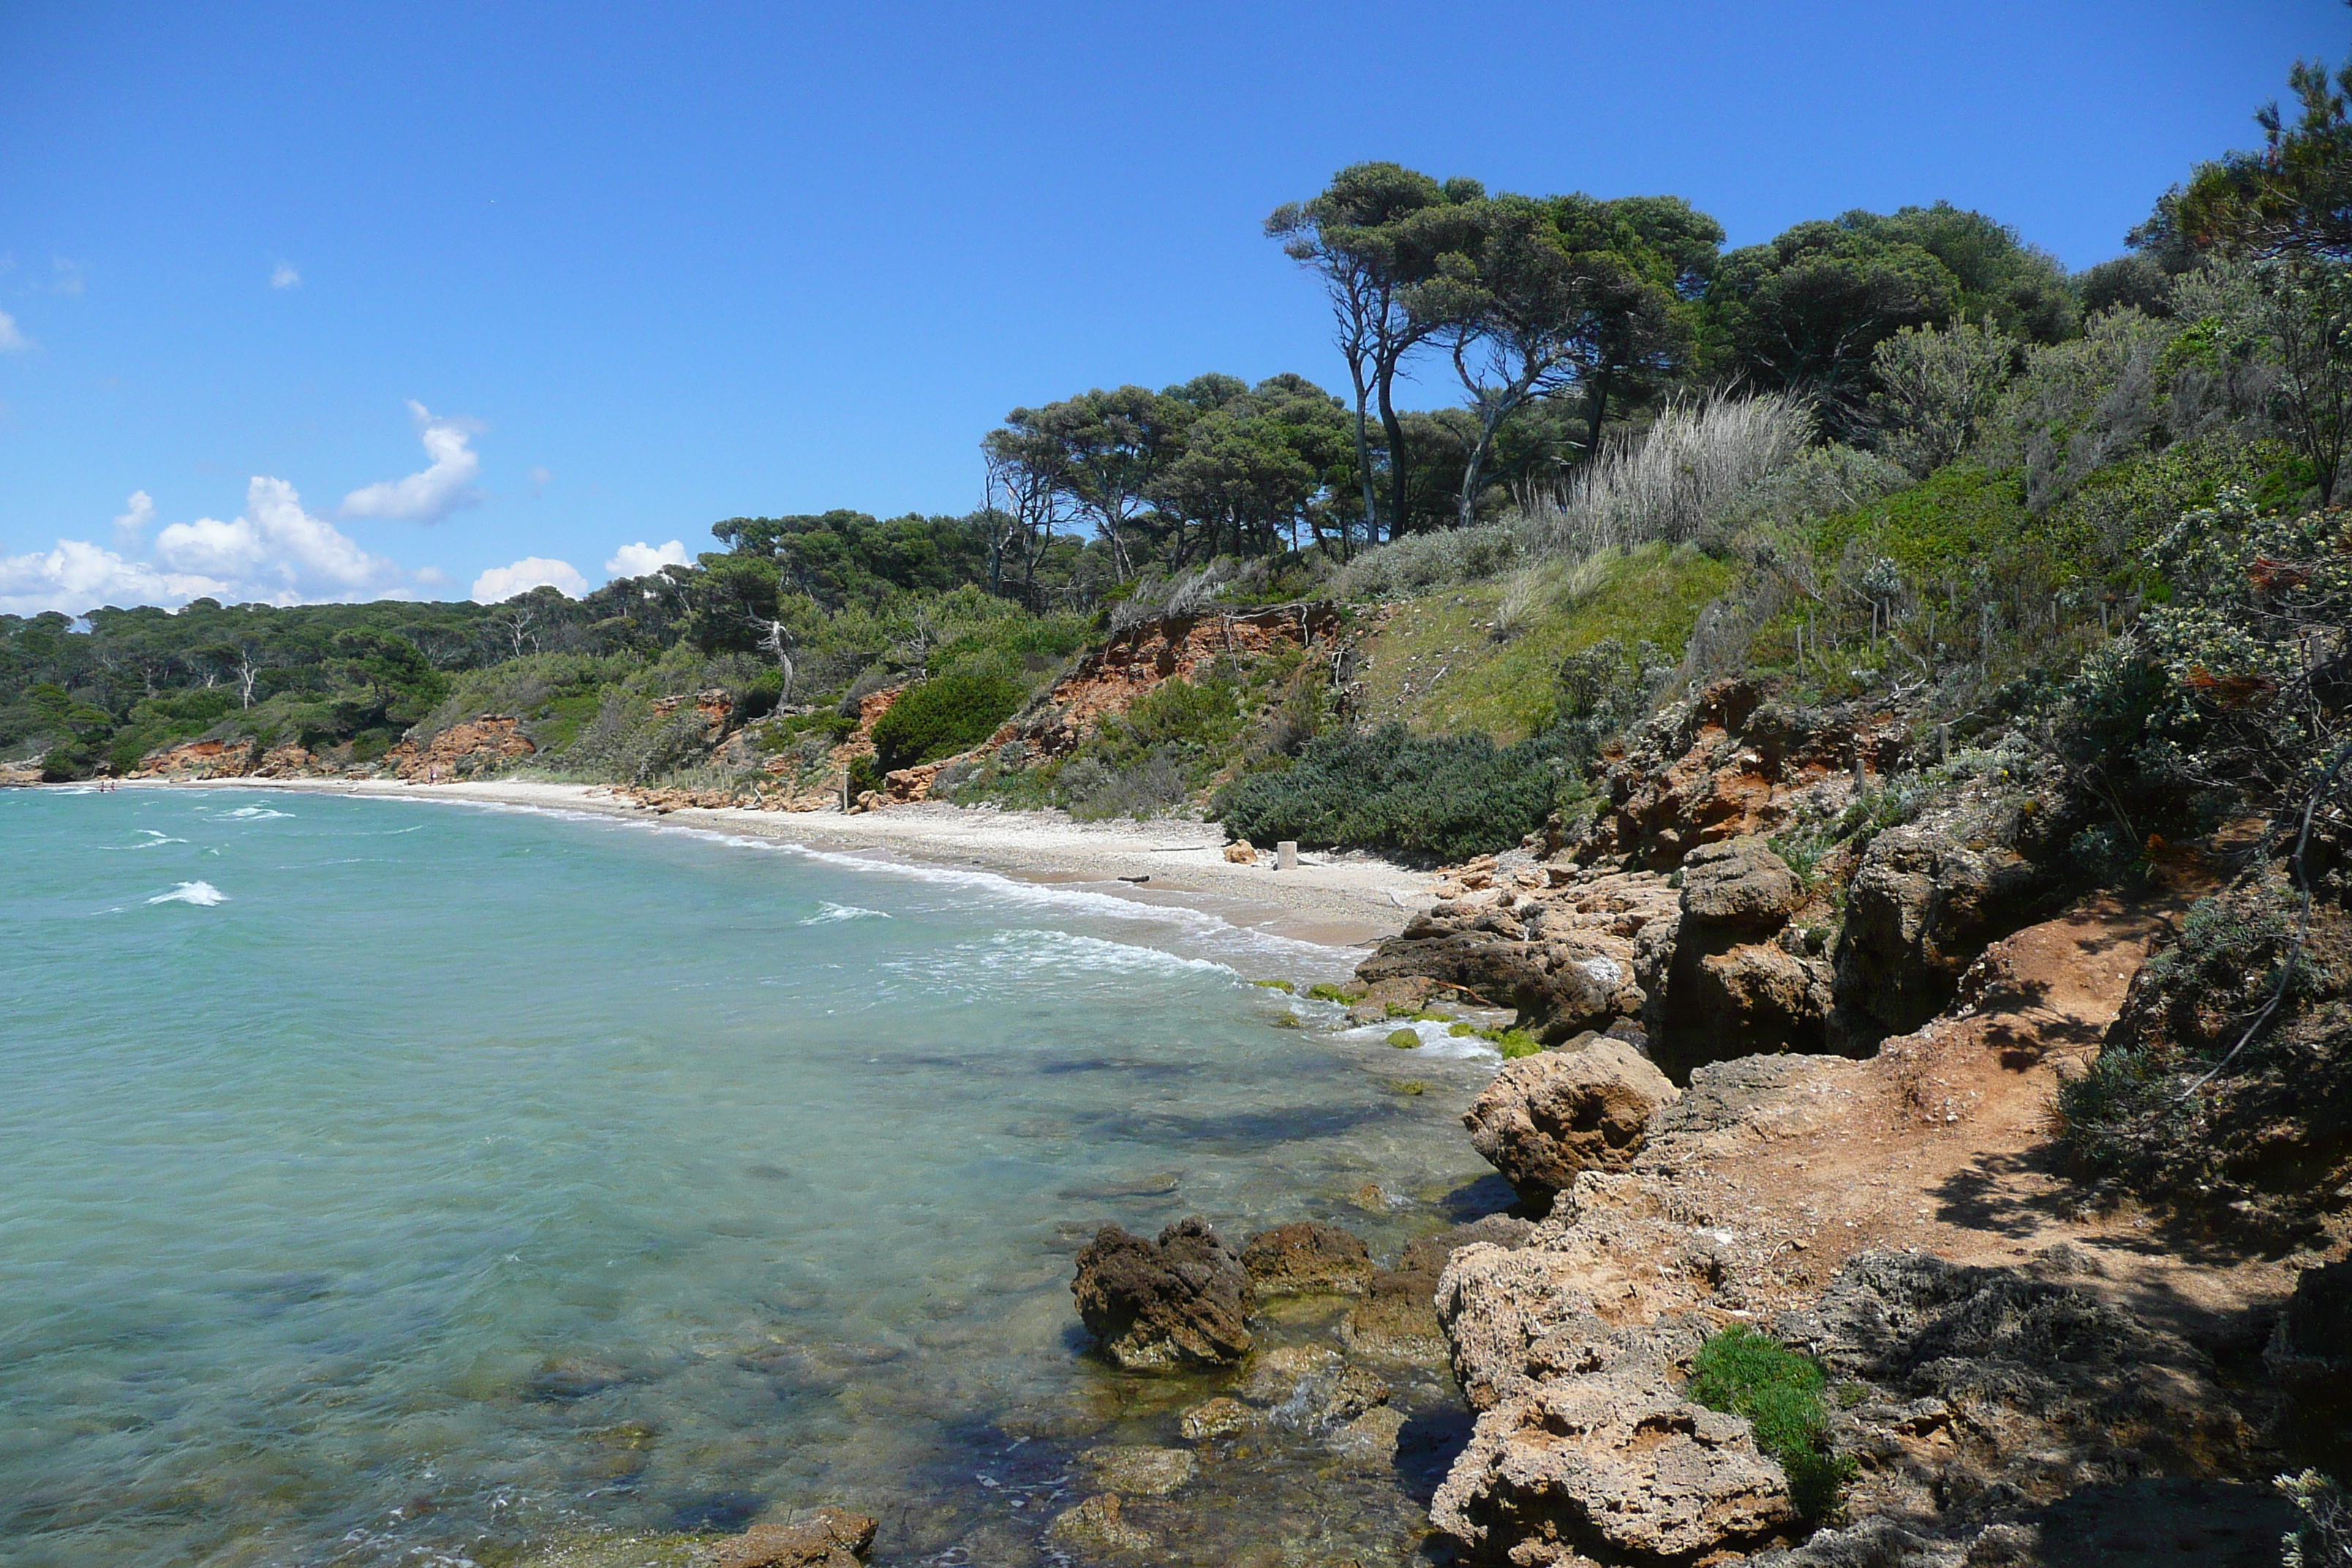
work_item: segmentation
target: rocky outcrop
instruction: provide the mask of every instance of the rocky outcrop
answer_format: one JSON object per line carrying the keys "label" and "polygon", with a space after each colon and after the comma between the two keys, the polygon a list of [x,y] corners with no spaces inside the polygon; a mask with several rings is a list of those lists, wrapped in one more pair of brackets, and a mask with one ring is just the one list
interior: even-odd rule
{"label": "rocky outcrop", "polygon": [[1106,1226],[1079,1256],[1072,1289],[1083,1321],[1108,1356],[1129,1370],[1163,1370],[1186,1364],[1213,1365],[1235,1362],[1246,1355],[1254,1342],[1245,1321],[1253,1298],[1250,1278],[1239,1258],[1199,1215],[1171,1224],[1153,1242],[1113,1226]]}
{"label": "rocky outcrop", "polygon": [[1679,1098],[1679,1092],[1654,1065],[1620,1040],[1596,1036],[1584,1042],[1507,1063],[1463,1118],[1475,1150],[1499,1171],[1526,1202],[1543,1208],[1583,1170],[1622,1170],[1638,1152],[1653,1115]]}
{"label": "rocky outcrop", "polygon": [[261,749],[258,741],[249,736],[185,742],[155,750],[144,756],[130,776],[141,778],[207,779],[246,776],[252,773]]}
{"label": "rocky outcrop", "polygon": [[1684,859],[1680,909],[1668,983],[1654,1015],[1654,1050],[1668,1073],[1684,1077],[1702,1063],[1764,1052],[1818,1049],[1832,1003],[1832,967],[1789,922],[1808,901],[1806,889],[1784,861],[1759,838],[1743,837],[1695,847]]}
{"label": "rocky outcrop", "polygon": [[261,758],[254,772],[256,776],[272,778],[315,776],[320,773],[341,771],[338,766],[322,761],[299,743],[289,741],[269,749]]}
{"label": "rocky outcrop", "polygon": [[1262,1298],[1313,1294],[1363,1295],[1374,1272],[1369,1250],[1362,1239],[1337,1227],[1301,1221],[1249,1236],[1241,1257],[1256,1295]]}
{"label": "rocky outcrop", "polygon": [[[2089,1543],[2128,1526],[2234,1563],[2226,1542],[2262,1542],[2263,1491],[2228,1479],[2264,1472],[2235,1392],[2190,1333],[2252,1350],[2242,1331],[2168,1306],[2163,1329],[2127,1310],[2137,1301],[2181,1302],[2177,1285],[2138,1271],[2173,1267],[2127,1219],[2090,1247],[2087,1215],[2048,1213],[2048,1110],[2059,1047],[2095,1038],[2119,1003],[2156,921],[2143,913],[2088,908],[2011,935],[1989,950],[1962,1006],[1865,1059],[1782,1053],[1699,1066],[1683,1095],[1651,1119],[1642,1149],[1622,1171],[1580,1171],[1524,1243],[1454,1249],[1434,1293],[1452,1368],[1477,1422],[1432,1512],[1483,1561],[1682,1563],[1748,1558],[1781,1568],[2094,1562]],[[1822,1363],[1830,1377],[1824,1440],[1843,1477],[1841,1524],[1811,1538],[1745,1484],[1738,1436],[1714,1446],[1670,1404],[1705,1340],[1728,1321],[1750,1323]],[[2307,1356],[2294,1322],[2274,1338],[2269,1371],[2322,1416],[2343,1404],[2324,1357]],[[2311,1340],[2327,1342],[2338,1310],[2324,1269],[2307,1272]],[[1671,1473],[1645,1468],[1653,1446],[1676,1448]],[[1811,1467],[1799,1487],[1819,1507],[1823,1472]]]}
{"label": "rocky outcrop", "polygon": [[1685,921],[1759,934],[1779,931],[1804,900],[1804,889],[1788,865],[1758,837],[1747,836],[1696,847],[1685,855],[1681,868],[1680,910]]}
{"label": "rocky outcrop", "polygon": [[1341,626],[1337,607],[1328,604],[1300,604],[1242,613],[1215,612],[1154,618],[1113,633],[1101,648],[1090,654],[982,744],[990,752],[1017,742],[1036,757],[1061,756],[1074,751],[1108,717],[1124,712],[1139,698],[1171,679],[1190,679],[1222,657],[1253,657],[1337,640]]}
{"label": "rocky outcrop", "polygon": [[1532,1568],[1579,1568],[1593,1560],[1664,1563],[1764,1544],[1796,1521],[1784,1472],[1758,1448],[1747,1419],[1699,1406],[1681,1397],[1670,1362],[1642,1334],[1577,1333],[1575,1374],[1530,1384],[1495,1402],[1478,1416],[1469,1443],[1431,1503],[1432,1521],[1482,1557]]}
{"label": "rocky outcrop", "polygon": [[2046,902],[2055,884],[2052,873],[2021,851],[2038,837],[2036,817],[2051,815],[2032,797],[2006,797],[1980,790],[1914,823],[1889,828],[1872,838],[1846,890],[1845,920],[1834,956],[1838,1033],[1850,1043],[1864,1045],[1918,1027],[1949,1002],[1964,972],[1989,943],[2025,924]]}
{"label": "rocky outcrop", "polygon": [[691,704],[709,740],[717,740],[724,731],[734,712],[733,700],[725,689],[709,689],[689,693],[667,695],[654,700],[650,709],[656,717],[668,717]]}
{"label": "rocky outcrop", "polygon": [[703,1559],[710,1568],[856,1568],[871,1546],[877,1526],[877,1520],[837,1508],[822,1508],[790,1521],[757,1523],[742,1533],[710,1543]]}
{"label": "rocky outcrop", "polygon": [[496,773],[511,763],[535,753],[537,749],[512,715],[486,713],[454,725],[423,740],[404,740],[392,748],[382,761],[380,772],[411,782],[425,782],[428,777],[448,782]]}
{"label": "rocky outcrop", "polygon": [[1456,987],[1490,1005],[1515,1006],[1522,1023],[1555,1040],[1641,1016],[1662,975],[1678,914],[1676,892],[1657,874],[1598,871],[1570,864],[1549,865],[1524,851],[1491,862],[1491,868],[1468,868],[1440,886],[1435,907],[1415,915],[1400,935],[1384,940],[1357,973],[1370,983],[1416,977]]}
{"label": "rocky outcrop", "polygon": [[1901,754],[1904,731],[1895,715],[1850,710],[1811,710],[1773,700],[1763,683],[1735,679],[1716,683],[1692,700],[1670,705],[1629,737],[1624,750],[1611,758],[1606,779],[1610,807],[1593,825],[1581,847],[1585,858],[1624,855],[1660,870],[1674,868],[1698,845],[1779,832],[1803,817],[1830,816],[1851,798],[1856,759],[1867,773],[1890,771]]}

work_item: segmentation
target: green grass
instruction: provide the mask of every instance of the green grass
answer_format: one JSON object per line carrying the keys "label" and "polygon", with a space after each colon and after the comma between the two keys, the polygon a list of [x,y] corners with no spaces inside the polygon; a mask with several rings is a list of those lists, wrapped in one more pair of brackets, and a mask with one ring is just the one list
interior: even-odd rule
{"label": "green grass", "polygon": [[1685,1394],[1696,1403],[1749,1419],[1759,1448],[1779,1461],[1789,1479],[1792,1501],[1806,1520],[1822,1520],[1835,1511],[1842,1485],[1854,1471],[1852,1458],[1831,1452],[1826,1440],[1825,1374],[1816,1362],[1744,1325],[1736,1324],[1708,1338],[1695,1359]]}
{"label": "green grass", "polygon": [[1701,610],[1733,584],[1736,568],[1696,551],[1660,544],[1610,558],[1581,573],[1564,563],[1538,569],[1538,605],[1524,633],[1498,642],[1492,630],[1498,606],[1510,586],[1508,578],[1455,586],[1403,604],[1367,643],[1360,686],[1362,714],[1373,723],[1394,717],[1423,734],[1483,732],[1507,742],[1532,734],[1551,718],[1557,673],[1561,659],[1611,636],[1631,647],[1646,639],[1678,656]]}

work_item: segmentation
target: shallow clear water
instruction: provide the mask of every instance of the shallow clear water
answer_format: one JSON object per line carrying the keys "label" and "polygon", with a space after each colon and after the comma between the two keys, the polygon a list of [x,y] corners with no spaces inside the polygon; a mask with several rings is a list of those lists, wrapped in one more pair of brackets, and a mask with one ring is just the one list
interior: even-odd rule
{"label": "shallow clear water", "polygon": [[[901,868],[615,822],[417,804],[214,790],[0,793],[0,1558],[31,1565],[481,1560],[571,1530],[730,1527],[766,1506],[846,1500],[885,1515],[877,1562],[947,1553],[1000,1497],[980,1474],[1027,1434],[1100,1430],[1124,1407],[1119,1380],[1083,1354],[1067,1289],[1071,1256],[1095,1223],[1149,1228],[1201,1211],[1230,1235],[1292,1218],[1339,1218],[1390,1253],[1484,1173],[1454,1119],[1493,1063],[1267,1026],[1288,1004],[1247,978],[1332,974],[1344,958],[1079,889],[1026,888],[980,874]],[[1367,1181],[1417,1201],[1370,1215],[1347,1202]],[[1406,1068],[1430,1092],[1393,1091]]]}

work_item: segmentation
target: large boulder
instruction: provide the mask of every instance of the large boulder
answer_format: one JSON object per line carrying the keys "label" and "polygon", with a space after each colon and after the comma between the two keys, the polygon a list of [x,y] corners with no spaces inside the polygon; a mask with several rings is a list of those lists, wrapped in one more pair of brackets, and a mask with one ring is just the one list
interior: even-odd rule
{"label": "large boulder", "polygon": [[1779,1464],[1758,1450],[1748,1421],[1683,1399],[1664,1361],[1631,1356],[1606,1370],[1536,1384],[1478,1416],[1470,1442],[1431,1503],[1432,1521],[1482,1557],[1529,1568],[1568,1568],[1592,1561],[1680,1562],[1763,1543],[1795,1520],[1785,1475]]}
{"label": "large boulder", "polygon": [[1083,1322],[1110,1358],[1129,1370],[1161,1370],[1187,1364],[1213,1365],[1235,1363],[1249,1352],[1253,1340],[1244,1321],[1253,1301],[1252,1282],[1239,1258],[1217,1237],[1205,1219],[1195,1215],[1164,1228],[1155,1242],[1132,1235],[1118,1226],[1104,1226],[1079,1257],[1072,1288]]}
{"label": "large boulder", "polygon": [[1542,1207],[1585,1169],[1622,1169],[1639,1152],[1651,1116],[1677,1099],[1680,1093],[1658,1068],[1621,1040],[1600,1036],[1582,1045],[1507,1062],[1464,1117],[1474,1148],[1500,1171],[1524,1200]]}
{"label": "large boulder", "polygon": [[1787,939],[1754,941],[1745,932],[1727,928],[1685,925],[1675,948],[1654,1053],[1667,1074],[1682,1079],[1705,1064],[1784,1051],[1815,1052],[1823,1045],[1826,1020],[1833,1003],[1832,970],[1825,960],[1794,950]]}
{"label": "large boulder", "polygon": [[2352,1373],[2352,1260],[2343,1260],[2302,1272],[2287,1306],[2276,1324],[2266,1357],[2275,1371],[2309,1366],[2329,1371]]}
{"label": "large boulder", "polygon": [[1747,836],[1692,847],[1682,862],[1681,910],[1686,921],[1765,932],[1778,930],[1804,900],[1804,889],[1790,868],[1759,837]]}
{"label": "large boulder", "polygon": [[1323,1294],[1363,1295],[1374,1271],[1369,1250],[1362,1239],[1335,1226],[1301,1222],[1251,1235],[1245,1241],[1241,1259],[1259,1297]]}
{"label": "large boulder", "polygon": [[1962,974],[1989,943],[2021,927],[2038,913],[2053,885],[2051,875],[2020,851],[2033,816],[2051,816],[1979,799],[1920,822],[1892,827],[1873,837],[1847,889],[1845,921],[1834,957],[1838,1032],[1848,1045],[1861,1047],[1920,1027],[1950,1002]]}

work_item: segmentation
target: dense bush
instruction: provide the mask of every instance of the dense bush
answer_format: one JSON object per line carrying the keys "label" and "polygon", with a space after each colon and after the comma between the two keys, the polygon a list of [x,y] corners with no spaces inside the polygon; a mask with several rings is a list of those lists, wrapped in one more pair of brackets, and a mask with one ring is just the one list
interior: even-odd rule
{"label": "dense bush", "polygon": [[1482,735],[1418,739],[1396,722],[1374,731],[1348,732],[1317,739],[1289,769],[1246,777],[1221,794],[1216,807],[1231,834],[1263,843],[1292,838],[1305,845],[1373,847],[1418,858],[1458,859],[1509,847],[1541,825],[1559,799],[1569,769],[1561,738],[1548,734],[1506,749]]}
{"label": "dense bush", "polygon": [[1853,1459],[1832,1453],[1826,1444],[1825,1376],[1818,1363],[1745,1325],[1735,1324],[1708,1338],[1695,1358],[1685,1393],[1696,1404],[1748,1418],[1759,1447],[1777,1460],[1789,1477],[1791,1499],[1806,1520],[1819,1521],[1835,1510],[1840,1485],[1853,1472]]}
{"label": "dense bush", "polygon": [[885,773],[956,753],[984,740],[1018,709],[1027,694],[1024,685],[994,659],[974,659],[919,684],[898,699],[872,731],[880,769]]}

